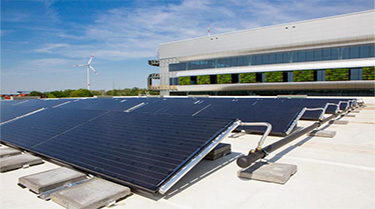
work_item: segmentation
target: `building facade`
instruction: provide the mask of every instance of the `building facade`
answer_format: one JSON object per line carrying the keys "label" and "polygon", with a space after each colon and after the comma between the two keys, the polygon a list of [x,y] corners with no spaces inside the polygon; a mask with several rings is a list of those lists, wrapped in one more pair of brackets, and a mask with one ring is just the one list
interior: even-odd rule
{"label": "building facade", "polygon": [[374,56],[375,34],[375,10],[355,13],[278,25],[215,35],[161,44],[159,50],[160,85],[148,87],[160,90],[162,95],[208,94],[213,95],[270,95],[283,94],[336,95],[374,95],[375,84],[374,75],[375,60]]}

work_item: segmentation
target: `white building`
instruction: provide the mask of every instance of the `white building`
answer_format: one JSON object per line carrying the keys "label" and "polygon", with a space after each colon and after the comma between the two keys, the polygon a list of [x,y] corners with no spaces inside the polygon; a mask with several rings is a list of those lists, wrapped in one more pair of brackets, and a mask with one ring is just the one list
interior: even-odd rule
{"label": "white building", "polygon": [[354,94],[373,95],[375,87],[374,72],[375,60],[374,55],[375,33],[375,10],[361,12],[330,17],[277,25],[233,32],[161,44],[159,48],[159,60],[160,74],[149,77],[160,79],[160,85],[152,87],[152,78],[149,87],[153,89],[159,89],[162,95],[177,94],[240,94],[244,95],[255,94],[313,94],[319,92],[346,95]]}

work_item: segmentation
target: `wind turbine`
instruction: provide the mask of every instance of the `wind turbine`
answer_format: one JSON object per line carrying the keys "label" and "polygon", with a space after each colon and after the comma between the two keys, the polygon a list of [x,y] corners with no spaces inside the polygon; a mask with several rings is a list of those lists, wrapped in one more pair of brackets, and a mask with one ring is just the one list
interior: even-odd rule
{"label": "wind turbine", "polygon": [[87,64],[77,65],[73,65],[73,67],[77,67],[86,66],[87,68],[87,89],[90,90],[91,90],[90,81],[90,74],[89,76],[90,69],[97,75],[99,75],[97,71],[92,67],[91,63],[94,57],[94,54],[96,53],[93,53]]}

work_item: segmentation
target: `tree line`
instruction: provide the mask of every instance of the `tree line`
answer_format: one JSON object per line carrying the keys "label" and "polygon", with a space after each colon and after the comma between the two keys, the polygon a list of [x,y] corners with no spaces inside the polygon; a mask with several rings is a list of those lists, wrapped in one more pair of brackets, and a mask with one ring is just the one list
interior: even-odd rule
{"label": "tree line", "polygon": [[47,92],[43,92],[35,91],[30,92],[30,96],[38,96],[42,98],[55,98],[76,97],[83,97],[104,96],[132,96],[153,95],[159,95],[159,92],[150,91],[147,89],[142,89],[135,87],[134,88],[116,89],[111,90],[107,91],[103,90],[92,90],[92,91],[85,89],[81,89],[73,90],[69,89],[65,90],[59,90]]}

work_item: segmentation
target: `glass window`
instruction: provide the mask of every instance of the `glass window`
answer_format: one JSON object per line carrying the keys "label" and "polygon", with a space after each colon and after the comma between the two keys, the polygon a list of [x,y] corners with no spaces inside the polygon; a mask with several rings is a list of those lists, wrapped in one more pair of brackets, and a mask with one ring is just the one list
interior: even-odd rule
{"label": "glass window", "polygon": [[253,56],[252,57],[252,64],[254,65],[258,65],[262,64],[262,55],[255,55]]}
{"label": "glass window", "polygon": [[369,53],[370,45],[363,45],[365,46],[360,46],[360,58],[365,58],[369,57],[370,54]]}
{"label": "glass window", "polygon": [[226,58],[225,61],[226,67],[231,67],[232,65],[232,59],[230,58]]}
{"label": "glass window", "polygon": [[331,50],[329,49],[324,49],[322,50],[323,60],[330,60],[331,59],[330,52],[331,54]]}
{"label": "glass window", "polygon": [[298,52],[291,52],[292,56],[292,58],[291,62],[299,62],[298,57]]}
{"label": "glass window", "polygon": [[331,50],[331,60],[338,60],[339,58],[339,50],[341,49],[337,48],[333,48],[329,49]]}
{"label": "glass window", "polygon": [[231,66],[236,67],[234,66],[238,66],[238,57],[233,57],[230,59],[231,65]]}
{"label": "glass window", "polygon": [[276,56],[276,63],[283,63],[283,53],[277,53]]}
{"label": "glass window", "polygon": [[179,85],[179,78],[177,77],[175,78],[170,78],[170,85]]}
{"label": "glass window", "polygon": [[342,53],[342,59],[349,59],[349,47],[345,47],[344,48],[343,47],[341,51]]}
{"label": "glass window", "polygon": [[188,62],[188,69],[191,70],[197,69],[214,68],[215,66],[215,60],[202,60],[200,61],[194,61]]}
{"label": "glass window", "polygon": [[169,71],[177,71],[186,70],[186,63],[176,63],[172,64],[169,64]]}
{"label": "glass window", "polygon": [[275,53],[264,54],[260,54],[249,56],[243,56],[222,58],[216,59],[185,62],[169,64],[169,71],[193,70],[198,69],[218,68],[227,67],[245,66],[252,65],[273,64],[282,63],[301,62],[305,62],[327,60],[335,60],[344,59],[361,58],[374,57],[374,44],[370,44],[366,45],[358,46],[341,47],[320,49],[300,51],[283,52]]}
{"label": "glass window", "polygon": [[270,62],[268,63],[273,64],[277,63],[276,60],[276,53],[271,53],[273,54],[269,54],[270,58]]}
{"label": "glass window", "polygon": [[283,63],[287,63],[291,62],[291,56],[289,52],[284,52],[283,55]]}
{"label": "glass window", "polygon": [[314,61],[314,51],[312,50],[308,50],[310,51],[306,51],[306,61]]}
{"label": "glass window", "polygon": [[351,47],[350,48],[350,58],[359,58],[359,46],[353,46]]}
{"label": "glass window", "polygon": [[298,61],[301,62],[305,62],[306,60],[306,51],[299,51],[298,54]]}
{"label": "glass window", "polygon": [[362,80],[362,68],[352,68],[354,69],[350,69],[350,80]]}
{"label": "glass window", "polygon": [[325,81],[325,70],[318,70],[314,71],[314,80],[317,81]]}
{"label": "glass window", "polygon": [[270,58],[269,54],[264,54],[262,58],[262,64],[269,64],[270,62]]}
{"label": "glass window", "polygon": [[224,60],[226,59],[217,59],[217,68],[225,67],[225,65]]}
{"label": "glass window", "polygon": [[250,61],[250,56],[243,56],[242,59],[240,67],[241,66],[248,66]]}
{"label": "glass window", "polygon": [[320,49],[316,49],[318,50],[314,50],[314,61],[321,61],[322,59],[322,50]]}

